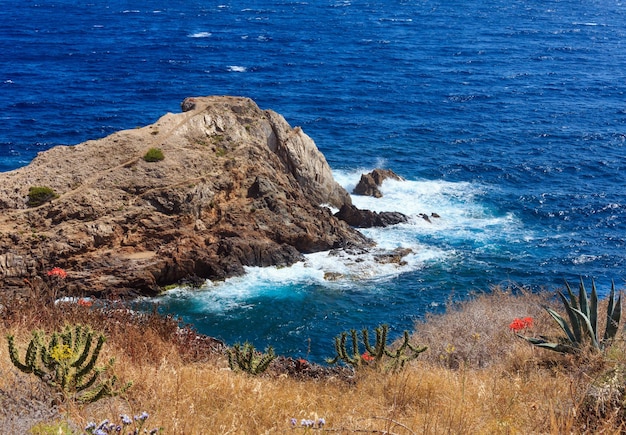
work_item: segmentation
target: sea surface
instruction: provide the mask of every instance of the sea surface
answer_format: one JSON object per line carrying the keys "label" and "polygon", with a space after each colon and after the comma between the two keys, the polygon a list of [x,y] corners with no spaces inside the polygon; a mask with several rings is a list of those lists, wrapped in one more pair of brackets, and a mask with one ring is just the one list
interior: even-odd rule
{"label": "sea surface", "polygon": [[[249,341],[260,349],[272,344],[278,353],[320,361],[332,355],[332,338],[345,330],[388,323],[396,336],[429,313],[441,311],[448,302],[501,285],[553,291],[565,281],[594,280],[604,295],[614,280],[618,288],[624,288],[626,251],[626,143],[626,7],[621,0],[403,0],[377,1],[353,0],[111,1],[27,0],[2,3],[0,30],[0,172],[26,165],[39,152],[60,144],[73,144],[106,136],[115,131],[153,123],[166,112],[178,112],[183,98],[196,95],[238,95],[253,98],[259,106],[281,112],[292,126],[301,126],[325,155],[338,181],[350,191],[364,172],[380,167],[391,169],[407,180],[383,183],[383,199],[353,197],[357,207],[404,212],[413,218],[406,225],[363,231],[383,248],[407,247],[413,250],[404,267],[378,265],[370,257],[337,259],[320,252],[289,268],[250,268],[245,276],[208,284],[201,290],[175,289],[155,301],[163,312],[173,313],[203,332],[231,343]],[[442,217],[426,222],[418,214],[435,212]],[[344,275],[336,281],[323,280],[325,271]]]}

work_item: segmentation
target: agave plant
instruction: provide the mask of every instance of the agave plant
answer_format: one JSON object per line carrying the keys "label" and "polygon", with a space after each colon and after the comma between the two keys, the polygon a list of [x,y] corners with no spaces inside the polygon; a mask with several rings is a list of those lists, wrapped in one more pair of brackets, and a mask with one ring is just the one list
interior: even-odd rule
{"label": "agave plant", "polygon": [[559,290],[558,294],[563,303],[569,322],[555,311],[548,307],[544,307],[567,336],[555,342],[542,337],[538,338],[520,336],[534,345],[563,353],[574,353],[587,345],[596,350],[602,350],[616,337],[621,319],[621,292],[615,302],[615,286],[613,281],[611,288],[606,315],[606,326],[602,339],[598,334],[598,298],[595,283],[592,279],[592,289],[590,298],[587,297],[587,292],[581,277],[579,288],[579,294],[576,298],[569,284],[565,283],[569,299]]}

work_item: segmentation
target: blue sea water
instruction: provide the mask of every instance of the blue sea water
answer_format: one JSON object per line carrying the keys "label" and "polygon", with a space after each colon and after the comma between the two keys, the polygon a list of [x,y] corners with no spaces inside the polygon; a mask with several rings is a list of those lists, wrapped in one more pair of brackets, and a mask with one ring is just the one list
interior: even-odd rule
{"label": "blue sea water", "polygon": [[[326,252],[308,256],[307,261],[285,269],[249,269],[246,276],[207,285],[201,292],[177,289],[158,299],[161,310],[179,315],[202,331],[231,343],[248,340],[261,348],[272,344],[280,353],[320,360],[332,354],[332,337],[347,329],[390,324],[395,335],[451,299],[462,299],[473,291],[487,291],[494,285],[518,285],[551,290],[570,280],[594,278],[603,293],[614,279],[619,289],[624,286],[626,251],[626,194],[622,173],[626,167],[626,6],[617,0],[395,0],[384,2],[357,0],[164,1],[160,0],[91,2],[30,0],[3,3],[0,29],[0,172],[24,166],[39,152],[59,144],[73,144],[153,122],[167,111],[178,111],[183,98],[194,95],[244,95],[284,115],[293,126],[300,125],[324,153],[340,183],[351,190],[362,172],[385,166],[406,178],[406,182],[384,182],[382,199],[353,197],[356,205],[377,210],[399,210],[414,217],[408,224],[365,232],[384,248],[407,247],[413,250],[405,267],[381,266],[367,258],[330,258]],[[429,224],[417,216],[422,212],[442,215]],[[328,270],[345,275],[337,281],[323,280]]]}

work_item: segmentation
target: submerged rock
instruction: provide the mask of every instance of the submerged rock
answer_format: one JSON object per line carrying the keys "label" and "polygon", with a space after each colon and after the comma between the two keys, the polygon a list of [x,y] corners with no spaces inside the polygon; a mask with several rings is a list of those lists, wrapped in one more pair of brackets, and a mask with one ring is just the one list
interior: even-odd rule
{"label": "submerged rock", "polygon": [[[67,269],[67,289],[97,294],[133,292],[153,295],[163,286],[187,279],[220,279],[243,273],[244,266],[291,265],[307,253],[344,247],[364,248],[372,242],[332,214],[325,204],[338,208],[351,206],[350,196],[333,178],[328,164],[311,139],[299,128],[291,128],[282,116],[270,110],[261,110],[251,99],[231,97],[195,97],[182,103],[183,113],[165,115],[152,125],[116,133],[102,139],[71,146],[59,146],[39,154],[28,166],[0,175],[0,284],[2,288],[23,286],[23,280],[46,272],[56,266]],[[28,191],[33,186],[50,187],[59,196],[37,207],[28,207]],[[161,150],[164,159],[155,162],[145,161],[144,156],[152,147]]]}
{"label": "submerged rock", "polygon": [[409,248],[403,248],[399,247],[391,251],[375,255],[375,258],[376,261],[381,264],[392,264],[405,265],[407,264],[404,259],[408,254],[413,254],[413,250]]}

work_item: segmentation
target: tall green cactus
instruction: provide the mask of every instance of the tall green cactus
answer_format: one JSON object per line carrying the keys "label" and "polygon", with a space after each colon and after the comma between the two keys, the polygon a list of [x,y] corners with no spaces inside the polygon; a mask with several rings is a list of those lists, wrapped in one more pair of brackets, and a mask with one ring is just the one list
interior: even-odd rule
{"label": "tall green cactus", "polygon": [[44,333],[35,330],[26,351],[24,362],[20,361],[19,354],[13,334],[7,336],[10,359],[15,366],[23,372],[33,374],[52,387],[58,389],[63,395],[64,399],[70,398],[82,402],[94,402],[102,398],[116,395],[131,387],[131,382],[118,390],[114,389],[118,379],[114,376],[101,380],[101,375],[113,365],[115,359],[111,359],[105,367],[96,367],[96,363],[105,341],[104,335],[100,334],[97,338],[94,346],[94,333],[88,326],[77,325],[73,327],[67,325],[62,333],[54,333],[47,341]]}
{"label": "tall green cactus", "polygon": [[534,345],[563,353],[575,353],[588,344],[592,349],[603,350],[616,336],[621,318],[621,294],[618,295],[617,301],[615,301],[615,286],[613,281],[610,292],[606,316],[606,326],[602,339],[598,334],[598,298],[595,283],[592,279],[592,289],[590,298],[587,297],[587,292],[581,277],[578,298],[574,294],[566,280],[566,288],[569,297],[569,301],[561,291],[557,292],[566,310],[569,323],[559,314],[548,307],[544,307],[567,336],[556,341],[549,341],[544,337],[539,338],[520,336]]}
{"label": "tall green cactus", "polygon": [[268,368],[270,364],[276,357],[272,347],[269,347],[266,353],[257,352],[252,344],[245,342],[243,347],[238,343],[234,345],[231,349],[227,350],[229,366],[233,371],[240,370],[252,375],[257,375],[262,373]]}
{"label": "tall green cactus", "polygon": [[337,364],[340,360],[356,369],[362,365],[365,362],[359,350],[357,332],[355,329],[351,329],[350,333],[352,340],[352,352],[349,354],[346,344],[348,333],[343,331],[339,336],[335,337],[334,343],[336,355],[333,359],[327,359],[328,364]]}
{"label": "tall green cactus", "polygon": [[374,345],[370,344],[369,333],[367,329],[361,330],[365,352],[361,353],[359,349],[358,339],[358,335],[355,329],[350,330],[350,334],[352,347],[352,352],[348,351],[347,344],[348,333],[344,332],[335,338],[335,347],[336,357],[326,360],[330,364],[334,364],[342,361],[356,369],[368,364],[371,362],[377,367],[386,369],[395,370],[402,368],[406,362],[417,358],[419,354],[427,350],[427,346],[421,346],[415,347],[410,344],[408,331],[404,331],[402,343],[392,351],[387,345],[389,325],[381,325],[375,328],[376,338]]}

